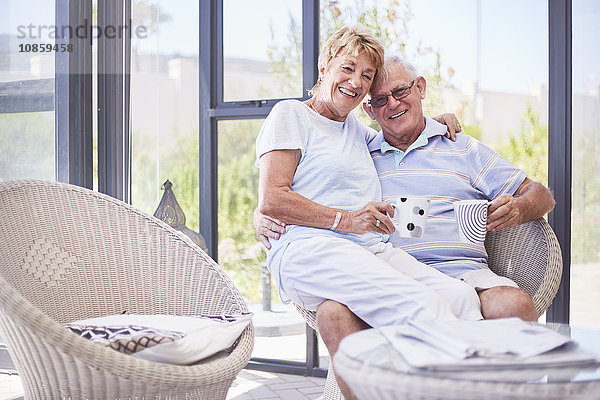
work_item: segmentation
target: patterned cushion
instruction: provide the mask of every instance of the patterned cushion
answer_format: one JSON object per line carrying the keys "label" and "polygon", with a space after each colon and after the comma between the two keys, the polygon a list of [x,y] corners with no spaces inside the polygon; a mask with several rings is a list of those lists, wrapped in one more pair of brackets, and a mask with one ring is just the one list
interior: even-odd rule
{"label": "patterned cushion", "polygon": [[66,324],[69,329],[82,337],[103,345],[107,346],[113,349],[126,354],[131,354],[159,344],[172,342],[185,336],[182,332],[169,331],[150,328],[139,326],[121,326],[117,327],[103,326],[83,326],[71,324]]}
{"label": "patterned cushion", "polygon": [[190,364],[219,352],[224,351],[230,353],[235,347],[237,340],[251,320],[251,313],[242,315],[216,315],[187,316],[165,315],[113,315],[72,322],[65,325],[69,329],[80,336],[123,353],[152,361],[179,364]]}

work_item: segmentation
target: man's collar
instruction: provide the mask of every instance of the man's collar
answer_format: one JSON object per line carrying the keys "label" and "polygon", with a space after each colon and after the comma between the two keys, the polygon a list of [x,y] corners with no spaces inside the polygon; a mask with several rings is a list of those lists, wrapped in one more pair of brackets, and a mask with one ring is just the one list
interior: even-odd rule
{"label": "man's collar", "polygon": [[382,144],[384,141],[383,133],[381,132],[382,131],[378,132],[375,138],[368,144],[368,148],[370,152],[376,151],[380,151],[382,147]]}
{"label": "man's collar", "polygon": [[425,135],[428,139],[440,135],[445,135],[447,130],[447,126],[436,121],[429,117],[425,117],[426,126],[424,130]]}
{"label": "man's collar", "polygon": [[398,151],[400,150],[391,145],[383,138],[383,139],[380,143],[380,150],[382,154],[384,154],[389,151]]}
{"label": "man's collar", "polygon": [[[446,133],[447,127],[444,125],[428,117],[424,117],[425,121],[425,128],[421,134],[415,142],[417,142],[423,137],[427,139],[424,143],[425,145],[428,141],[428,139],[438,135],[443,135]],[[380,151],[382,154],[390,150],[398,150],[386,142],[383,133],[379,132],[377,136],[369,143],[369,151]]]}

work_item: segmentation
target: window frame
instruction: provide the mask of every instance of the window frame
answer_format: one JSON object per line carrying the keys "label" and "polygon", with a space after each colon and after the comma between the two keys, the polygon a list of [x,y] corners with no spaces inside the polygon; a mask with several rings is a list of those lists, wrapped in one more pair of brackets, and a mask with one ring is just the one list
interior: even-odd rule
{"label": "window frame", "polygon": [[[217,261],[217,239],[218,235],[217,218],[217,136],[217,121],[227,120],[266,118],[275,104],[287,98],[227,102],[223,101],[223,0],[218,0],[213,2],[202,2],[200,6],[200,78],[200,102],[199,106],[200,122],[199,154],[200,220],[200,232],[206,239],[210,255]],[[303,94],[307,92],[314,84],[318,76],[317,65],[319,46],[319,0],[302,0],[303,68]],[[305,100],[309,97],[305,94],[297,100]],[[206,84],[215,81],[214,85]]]}
{"label": "window frame", "polygon": [[[129,203],[131,199],[131,144],[130,105],[130,81],[131,39],[130,35],[122,35],[122,41],[102,35],[98,40],[98,111],[98,191]],[[108,0],[98,0],[98,26],[102,27],[115,26],[123,26],[131,22],[131,0],[116,2]]]}
{"label": "window frame", "polygon": [[[209,253],[213,259],[218,260],[218,227],[217,223],[218,205],[218,190],[217,186],[218,168],[218,121],[230,120],[266,118],[275,104],[287,98],[224,102],[223,97],[223,0],[218,0],[213,2],[201,2],[199,19],[200,23],[199,39],[200,43],[199,112],[200,118],[199,137],[199,164],[200,232],[206,240]],[[318,76],[317,65],[319,50],[319,0],[302,0],[303,70],[303,97],[297,100],[308,100],[307,92],[314,84]],[[319,367],[318,344],[316,332],[307,326],[306,363],[279,359],[251,358],[247,368],[273,372],[280,372],[325,377],[328,370]]]}
{"label": "window frame", "polygon": [[[55,40],[57,44],[73,44],[73,52],[55,52],[55,174],[57,181],[65,182],[92,189],[93,185],[93,155],[92,102],[92,46],[86,38],[78,38],[60,37]],[[92,0],[73,2],[66,0],[56,0],[55,26],[77,26],[82,19],[92,20]]]}
{"label": "window frame", "polygon": [[548,159],[548,184],[550,189],[554,194],[556,205],[552,212],[548,216],[548,220],[556,234],[561,247],[563,262],[562,277],[558,293],[546,314],[546,321],[551,322],[569,323],[570,313],[571,232],[572,149],[572,17],[572,0],[548,0],[549,36],[549,67],[548,144],[549,148]]}

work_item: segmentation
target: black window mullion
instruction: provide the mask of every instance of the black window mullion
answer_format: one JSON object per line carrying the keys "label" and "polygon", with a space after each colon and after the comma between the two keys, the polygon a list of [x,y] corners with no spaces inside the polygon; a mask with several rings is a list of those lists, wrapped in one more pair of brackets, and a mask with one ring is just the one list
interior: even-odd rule
{"label": "black window mullion", "polygon": [[571,117],[572,101],[572,53],[571,49],[572,41],[572,0],[548,0],[549,28],[549,108],[548,112],[549,136],[548,180],[550,189],[554,192],[556,205],[553,211],[549,214],[548,219],[556,234],[561,247],[563,259],[563,270],[561,284],[557,295],[547,313],[547,321],[554,322],[568,323],[570,312],[570,278],[571,256],[571,231],[572,143]]}
{"label": "black window mullion", "polygon": [[[131,143],[132,139],[131,118],[131,96],[130,92],[131,84],[131,37],[127,35],[123,39],[123,106],[123,176],[124,200],[129,203],[132,201],[131,196],[131,186],[132,182],[131,177],[131,166],[132,158]],[[123,18],[124,25],[129,25],[129,29],[133,31],[132,19],[131,0],[124,1]]]}
{"label": "black window mullion", "polygon": [[258,106],[254,105],[244,106],[219,106],[209,111],[209,116],[218,119],[229,119],[252,118],[265,118],[270,112],[274,104],[269,104]]}
{"label": "black window mullion", "polygon": [[[88,188],[93,187],[92,132],[92,48],[89,38],[67,37],[56,38],[56,44],[72,45],[72,52],[55,52],[55,132],[56,142],[55,149],[56,177],[58,181],[66,182]],[[87,20],[91,24],[92,14],[92,4],[90,0],[71,2],[67,0],[56,0],[56,26],[78,26]]]}
{"label": "black window mullion", "polygon": [[224,102],[224,54],[223,31],[223,0],[217,0],[214,5],[212,12],[213,11],[215,19],[214,18],[213,42],[214,46],[213,50],[214,60],[214,68],[213,73],[215,74],[216,82],[214,89],[214,96],[213,109]]}
{"label": "black window mullion", "polygon": [[[105,34],[98,37],[98,187],[99,191],[125,201],[129,201],[128,166],[124,165],[130,159],[129,150],[129,117],[124,114],[129,111],[129,107],[125,107],[129,100],[124,96],[130,92],[126,86],[130,80],[124,77],[130,73],[126,68],[126,60],[130,57],[129,53],[125,54],[125,49],[131,45],[127,43],[130,39],[129,34],[125,34],[121,37],[109,37]],[[129,24],[129,20],[125,21],[125,14],[126,8],[123,3],[106,0],[98,0],[98,25],[100,29],[106,29],[111,26],[119,28]]]}
{"label": "black window mullion", "polygon": [[303,88],[303,97],[307,98],[307,91],[311,89],[316,82],[318,77],[318,69],[317,65],[320,43],[320,11],[319,0],[303,0],[303,11],[302,15],[303,23],[302,27],[303,35]]}
{"label": "black window mullion", "polygon": [[[222,71],[222,19],[218,18],[218,9],[222,10],[222,0],[215,2],[200,2],[199,17],[200,24],[199,35],[200,56],[199,97],[199,112],[200,116],[199,141],[199,229],[206,241],[209,254],[213,259],[217,260],[217,242],[218,238],[217,221],[217,123],[215,118],[211,115],[218,98],[222,99],[222,73],[216,71]],[[218,60],[221,54],[221,61]]]}

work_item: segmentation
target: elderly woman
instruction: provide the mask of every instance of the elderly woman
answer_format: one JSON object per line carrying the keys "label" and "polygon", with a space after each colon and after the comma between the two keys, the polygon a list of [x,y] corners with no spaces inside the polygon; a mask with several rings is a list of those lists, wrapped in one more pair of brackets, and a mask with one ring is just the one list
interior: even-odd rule
{"label": "elderly woman", "polygon": [[277,283],[282,301],[290,300],[312,311],[329,298],[345,305],[362,320],[373,327],[402,323],[414,319],[432,320],[481,319],[479,299],[471,287],[422,264],[401,250],[392,248],[386,241],[395,228],[388,215],[393,215],[394,208],[382,200],[378,178],[367,147],[375,132],[358,121],[351,111],[361,104],[383,64],[383,48],[367,29],[360,27],[343,27],[328,40],[319,58],[319,80],[311,91],[312,96],[308,101],[286,100],[277,104],[264,123],[256,142],[257,162],[260,168],[259,212],[287,223],[287,233],[273,242],[267,258],[268,265]]}

